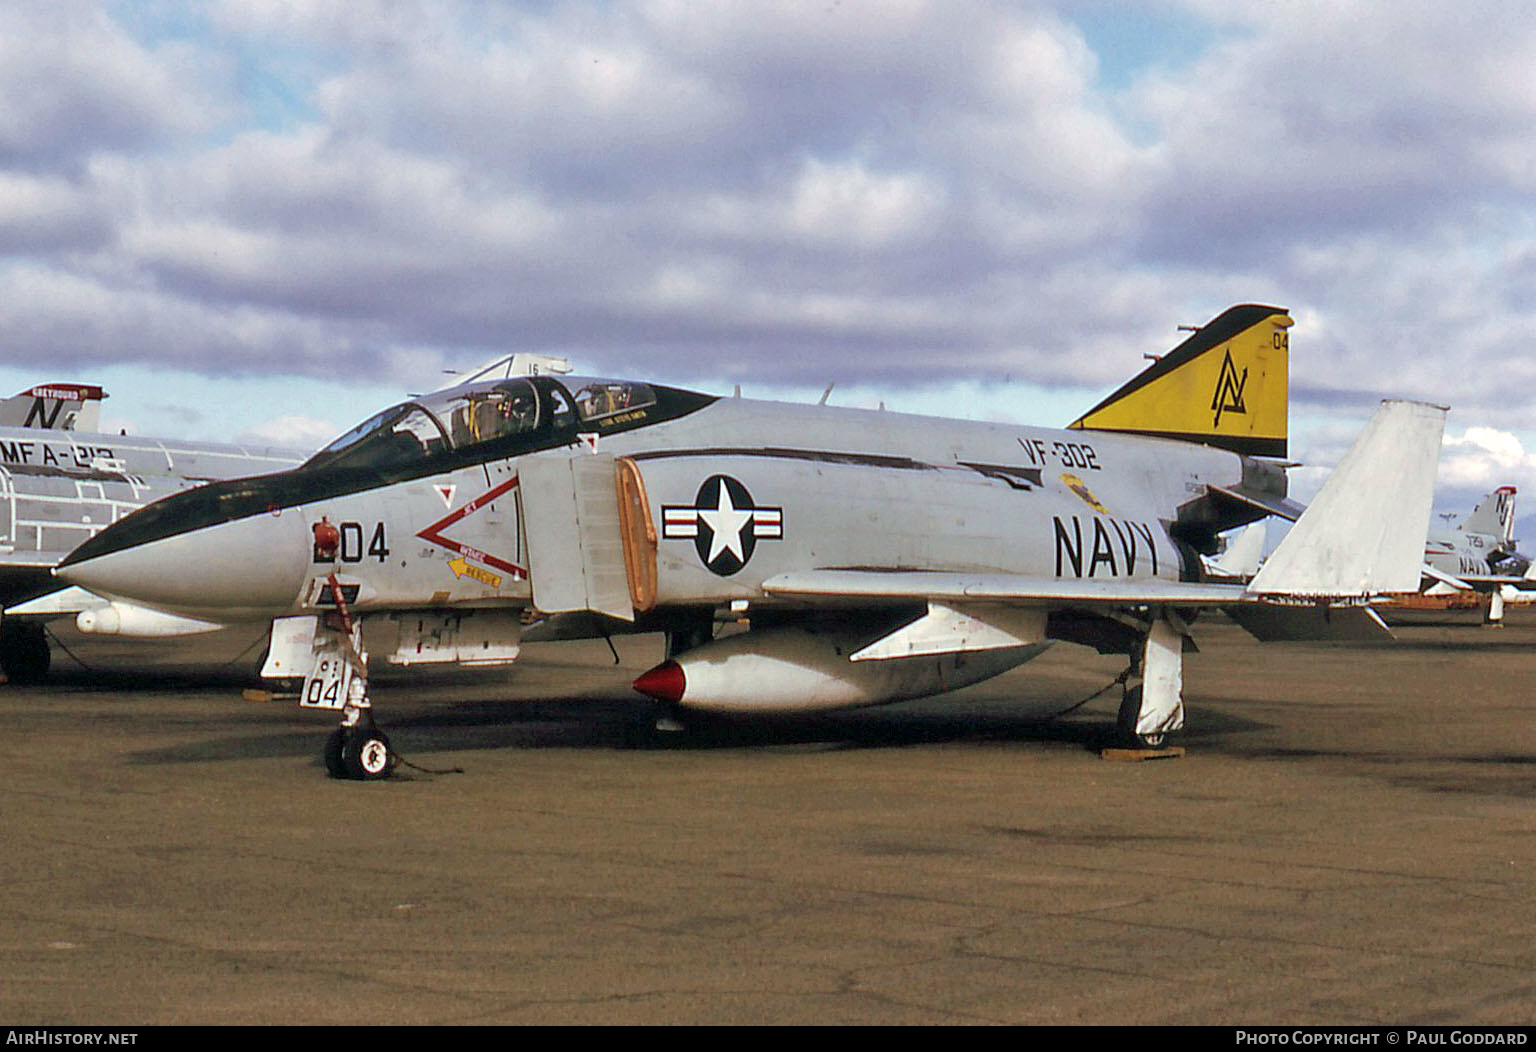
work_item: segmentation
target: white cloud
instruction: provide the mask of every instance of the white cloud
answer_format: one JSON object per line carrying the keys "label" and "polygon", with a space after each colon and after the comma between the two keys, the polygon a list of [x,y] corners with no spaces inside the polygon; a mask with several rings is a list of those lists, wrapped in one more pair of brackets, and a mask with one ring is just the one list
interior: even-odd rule
{"label": "white cloud", "polygon": [[338,436],[342,429],[333,421],[298,415],[283,415],[263,422],[240,432],[234,439],[237,444],[264,446],[302,450],[317,450]]}
{"label": "white cloud", "polygon": [[95,248],[110,240],[112,233],[110,214],[93,196],[69,180],[53,175],[36,176],[20,172],[0,170],[0,257]]}
{"label": "white cloud", "polygon": [[1461,435],[1447,435],[1442,446],[1439,479],[1442,488],[1485,493],[1499,486],[1513,484],[1527,492],[1536,493],[1536,452],[1528,452],[1521,437],[1510,432],[1484,426],[1471,426]]}
{"label": "white cloud", "polygon": [[73,0],[0,10],[0,161],[0,312],[10,343],[48,362],[174,363],[209,376],[241,369],[418,385],[420,372],[517,348],[568,354],[584,369],[820,388],[828,378],[942,398],[956,378],[1105,391],[1179,339],[1174,326],[1207,320],[1231,302],[1271,302],[1294,310],[1293,405],[1298,415],[1365,417],[1379,393],[1450,402],[1460,426],[1533,433],[1536,247],[1536,149],[1531,140],[1536,24],[1519,4],[1482,0],[1459,6],[1374,0],[1154,4],[1136,17],[1201,28],[1200,43],[1118,77],[1072,19],[1115,17],[1095,0],[1020,5],[990,0],[751,4],[744,0],[545,4],[308,0],[124,7]]}
{"label": "white cloud", "polygon": [[0,110],[0,165],[31,170],[74,171],[95,151],[145,148],[211,129],[225,114],[223,92],[202,90],[225,72],[219,55],[174,41],[151,46],[136,41],[98,5],[88,0],[59,0],[49,3],[19,3],[0,6],[0,94],[7,102]]}

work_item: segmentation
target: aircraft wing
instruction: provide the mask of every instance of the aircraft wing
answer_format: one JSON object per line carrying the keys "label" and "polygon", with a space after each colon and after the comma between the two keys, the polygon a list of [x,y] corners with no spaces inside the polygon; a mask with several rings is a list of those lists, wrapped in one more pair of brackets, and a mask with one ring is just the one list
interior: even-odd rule
{"label": "aircraft wing", "polygon": [[1422,570],[1423,575],[1432,579],[1463,591],[1486,592],[1496,590],[1507,585],[1522,591],[1536,590],[1536,579],[1509,575],[1489,574],[1450,574],[1425,564]]}
{"label": "aircraft wing", "polygon": [[57,565],[69,553],[65,552],[31,551],[14,551],[0,555],[0,572],[15,569],[39,569],[47,570]]}
{"label": "aircraft wing", "polygon": [[7,618],[23,617],[47,620],[68,616],[74,616],[84,611],[107,606],[109,601],[77,586],[63,588],[6,608],[3,615]]}
{"label": "aircraft wing", "polygon": [[1178,582],[1158,579],[1132,580],[1089,580],[1034,577],[1019,575],[916,571],[816,570],[781,574],[764,582],[764,592],[779,598],[815,600],[855,600],[877,602],[912,600],[990,602],[1051,606],[1114,606],[1147,605],[1219,606],[1268,601],[1274,598],[1251,592],[1241,585]]}
{"label": "aircraft wing", "polygon": [[[1262,641],[1364,641],[1392,635],[1388,627],[1360,596],[1352,596],[1354,605],[1333,606],[1312,595],[1255,592],[1240,584],[1178,582],[1157,579],[1088,581],[1011,575],[905,571],[822,570],[783,574],[764,582],[764,590],[775,597],[820,602],[927,602],[929,613],[915,627],[934,636],[953,635],[962,628],[975,635],[977,626],[1006,633],[1018,610],[1073,609],[1103,612],[1113,608],[1144,607],[1178,608],[1213,607],[1222,609],[1250,635]],[[854,656],[853,660],[911,654],[910,627]]]}
{"label": "aircraft wing", "polygon": [[65,552],[12,551],[0,554],[0,608],[4,608],[7,617],[11,612],[11,604],[53,591],[59,587],[59,583],[53,580],[50,571],[63,559]]}

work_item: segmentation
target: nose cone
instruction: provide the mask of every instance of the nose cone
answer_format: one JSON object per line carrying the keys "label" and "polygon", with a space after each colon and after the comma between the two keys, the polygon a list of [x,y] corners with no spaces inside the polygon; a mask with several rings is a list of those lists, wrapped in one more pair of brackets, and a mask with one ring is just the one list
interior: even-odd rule
{"label": "nose cone", "polygon": [[304,582],[309,553],[303,519],[296,510],[255,515],[209,525],[196,524],[181,532],[167,527],[161,507],[194,495],[194,491],[158,502],[112,525],[72,553],[54,572],[59,578],[105,597],[128,600],[164,612],[213,621],[261,619],[282,614],[292,606]]}

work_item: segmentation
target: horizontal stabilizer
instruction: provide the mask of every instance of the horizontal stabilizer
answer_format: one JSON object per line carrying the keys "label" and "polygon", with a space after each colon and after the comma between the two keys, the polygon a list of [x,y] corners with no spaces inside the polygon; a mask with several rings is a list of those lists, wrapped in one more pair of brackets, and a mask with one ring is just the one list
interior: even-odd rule
{"label": "horizontal stabilizer", "polygon": [[1306,510],[1305,506],[1287,498],[1271,494],[1254,492],[1240,487],[1226,487],[1208,484],[1207,490],[1215,496],[1265,515],[1273,515],[1292,522],[1297,521]]}
{"label": "horizontal stabilizer", "polygon": [[1226,613],[1253,637],[1264,642],[1370,642],[1392,638],[1392,633],[1376,612],[1367,606],[1333,607],[1311,604],[1304,607],[1253,605],[1227,608]]}
{"label": "horizontal stabilizer", "polygon": [[1446,409],[1436,406],[1408,401],[1385,401],[1310,505],[1251,583],[1252,592],[1298,596],[1341,597],[1418,591]]}

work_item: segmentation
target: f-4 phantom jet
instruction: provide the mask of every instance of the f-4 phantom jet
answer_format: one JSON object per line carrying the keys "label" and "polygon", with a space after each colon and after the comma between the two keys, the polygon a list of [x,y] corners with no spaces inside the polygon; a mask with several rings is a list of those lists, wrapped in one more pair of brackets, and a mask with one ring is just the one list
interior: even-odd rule
{"label": "f-4 phantom jet", "polygon": [[1426,596],[1443,596],[1469,591],[1486,593],[1489,597],[1484,623],[1495,627],[1502,622],[1506,597],[1536,592],[1536,571],[1529,556],[1519,553],[1513,535],[1516,495],[1516,487],[1505,485],[1486,495],[1470,514],[1452,529],[1431,529],[1426,539],[1425,560]]}
{"label": "f-4 phantom jet", "polygon": [[[467,383],[391,407],[363,422],[294,471],[210,485],[151,504],[87,541],[57,571],[66,581],[173,615],[213,621],[275,619],[266,677],[304,679],[300,704],[342,713],[324,753],[331,774],[366,779],[389,774],[394,753],[372,717],[361,623],[384,618],[391,662],[501,664],[516,658],[525,620],[547,635],[665,631],[669,658],[634,682],[668,721],[700,713],[792,713],[868,705],[947,692],[1005,672],[1063,640],[1129,656],[1120,723],[1124,735],[1152,745],[1183,724],[1182,654],[1199,610],[1226,608],[1260,638],[1381,627],[1365,604],[1371,595],[1417,589],[1444,409],[1415,403],[1387,402],[1261,572],[1246,586],[1203,582],[1200,555],[1215,552],[1217,534],[1273,513],[1294,514],[1279,458],[1286,455],[1288,316],[1281,308],[1249,305],[1228,309],[1064,430],[725,398],[635,381],[543,375]],[[714,636],[724,617],[747,619],[748,631]]]}

